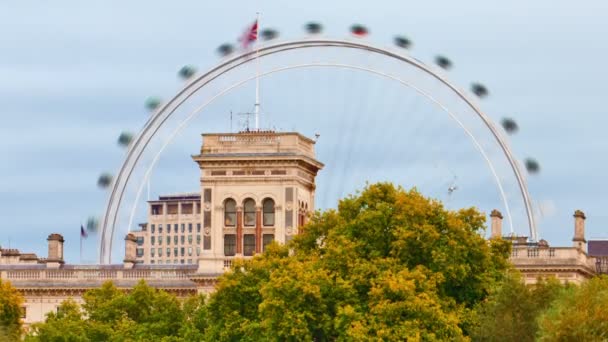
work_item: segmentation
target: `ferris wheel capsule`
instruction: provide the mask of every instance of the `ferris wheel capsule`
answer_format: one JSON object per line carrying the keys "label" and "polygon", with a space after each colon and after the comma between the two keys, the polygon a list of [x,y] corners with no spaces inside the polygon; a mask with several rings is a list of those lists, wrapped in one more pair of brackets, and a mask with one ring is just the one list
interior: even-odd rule
{"label": "ferris wheel capsule", "polygon": [[235,49],[233,45],[226,43],[221,45],[217,48],[217,50],[218,54],[223,57],[231,54]]}
{"label": "ferris wheel capsule", "polygon": [[368,30],[365,26],[358,24],[352,25],[350,30],[352,34],[358,37],[363,37],[367,35],[368,35],[369,31]]}
{"label": "ferris wheel capsule", "polygon": [[178,73],[179,77],[180,77],[183,79],[188,79],[193,76],[196,72],[196,68],[190,65],[186,65],[181,68]]}
{"label": "ferris wheel capsule", "polygon": [[155,110],[160,106],[161,102],[160,98],[156,97],[150,97],[146,100],[145,104],[145,107],[149,110],[151,111]]}
{"label": "ferris wheel capsule", "polygon": [[271,29],[265,29],[261,31],[261,36],[264,41],[265,41],[271,40],[277,38],[279,34],[277,30]]}
{"label": "ferris wheel capsule", "polygon": [[122,132],[119,137],[118,140],[118,144],[123,147],[128,147],[132,141],[133,139],[133,134],[132,134],[128,132]]}
{"label": "ferris wheel capsule", "polygon": [[310,34],[317,34],[321,33],[323,28],[322,25],[316,22],[309,22],[311,23],[307,23],[305,26],[306,31]]}
{"label": "ferris wheel capsule", "polygon": [[93,216],[91,216],[87,219],[86,226],[87,231],[92,232],[94,233],[98,231],[99,226],[99,222],[97,218]]}
{"label": "ferris wheel capsule", "polygon": [[435,61],[436,64],[443,69],[447,70],[451,69],[452,65],[452,62],[446,57],[441,55],[437,55],[439,56],[436,56]]}
{"label": "ferris wheel capsule", "polygon": [[519,128],[517,124],[513,119],[509,118],[503,118],[501,122],[502,127],[504,128],[506,132],[510,134],[515,133],[517,132]]}
{"label": "ferris wheel capsule", "polygon": [[540,167],[539,163],[535,160],[531,158],[527,158],[525,161],[525,166],[527,171],[531,174],[535,174],[539,172],[540,171]]}
{"label": "ferris wheel capsule", "polygon": [[471,91],[476,95],[481,98],[482,98],[486,97],[489,93],[487,89],[484,85],[477,83],[473,83],[471,86]]}
{"label": "ferris wheel capsule", "polygon": [[112,175],[108,173],[102,173],[98,179],[97,184],[100,188],[107,188],[112,183],[112,179],[113,179]]}
{"label": "ferris wheel capsule", "polygon": [[408,49],[411,47],[412,43],[408,38],[402,36],[398,36],[394,38],[394,41],[395,45],[401,48]]}

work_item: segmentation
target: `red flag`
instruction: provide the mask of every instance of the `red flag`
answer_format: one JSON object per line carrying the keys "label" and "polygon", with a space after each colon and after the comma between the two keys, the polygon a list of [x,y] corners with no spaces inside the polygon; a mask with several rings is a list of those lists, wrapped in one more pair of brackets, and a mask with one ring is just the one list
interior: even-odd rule
{"label": "red flag", "polygon": [[258,34],[258,24],[257,19],[244,33],[240,40],[243,45],[244,49],[245,48],[249,47],[249,45],[257,40]]}

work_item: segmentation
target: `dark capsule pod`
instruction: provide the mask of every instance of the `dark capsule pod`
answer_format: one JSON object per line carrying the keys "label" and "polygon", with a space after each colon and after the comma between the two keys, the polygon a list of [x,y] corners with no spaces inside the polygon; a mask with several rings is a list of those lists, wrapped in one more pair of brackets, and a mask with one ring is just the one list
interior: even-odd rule
{"label": "dark capsule pod", "polygon": [[305,27],[306,31],[310,34],[317,34],[321,33],[323,28],[322,25],[316,22],[311,22],[305,25]]}
{"label": "dark capsule pod", "polygon": [[369,31],[368,30],[365,26],[358,24],[352,25],[350,30],[352,34],[359,37],[363,37],[367,35],[368,35]]}
{"label": "dark capsule pod", "polygon": [[412,43],[408,38],[402,36],[398,36],[394,38],[394,42],[396,46],[407,49],[411,47]]}
{"label": "dark capsule pod", "polygon": [[108,173],[104,173],[98,178],[97,185],[101,188],[105,188],[109,187],[112,182],[112,175]]}
{"label": "dark capsule pod", "polygon": [[501,122],[501,124],[505,131],[510,134],[515,133],[517,132],[519,128],[517,124],[513,119],[509,118],[503,118]]}
{"label": "dark capsule pod", "polygon": [[484,85],[477,83],[473,83],[471,86],[471,91],[476,95],[481,98],[482,98],[486,97],[489,93],[487,89]]}
{"label": "dark capsule pod", "polygon": [[97,218],[93,216],[92,216],[87,219],[86,226],[87,231],[94,233],[98,231],[99,223]]}
{"label": "dark capsule pod", "polygon": [[452,63],[447,57],[439,55],[440,56],[436,56],[435,61],[436,64],[440,67],[446,70],[447,70],[451,69],[452,65]]}
{"label": "dark capsule pod", "polygon": [[183,79],[188,79],[193,76],[196,72],[196,68],[192,66],[188,65],[186,65],[181,68],[178,73],[178,76]]}
{"label": "dark capsule pod", "polygon": [[153,111],[157,109],[160,106],[161,102],[159,98],[157,97],[150,97],[146,100],[145,105],[145,106],[148,110]]}
{"label": "dark capsule pod", "polygon": [[133,135],[130,133],[126,132],[122,132],[119,137],[118,140],[118,144],[123,147],[128,147],[132,141],[133,139]]}
{"label": "dark capsule pod", "polygon": [[536,160],[529,158],[525,160],[525,166],[527,171],[531,174],[535,174],[539,172],[540,171],[540,167],[539,163]]}
{"label": "dark capsule pod", "polygon": [[274,39],[278,37],[279,35],[278,31],[273,29],[265,29],[261,31],[261,36],[264,41],[266,41]]}
{"label": "dark capsule pod", "polygon": [[217,48],[217,49],[218,54],[221,56],[225,56],[230,55],[233,51],[234,53],[234,46],[230,44],[226,43],[221,45]]}

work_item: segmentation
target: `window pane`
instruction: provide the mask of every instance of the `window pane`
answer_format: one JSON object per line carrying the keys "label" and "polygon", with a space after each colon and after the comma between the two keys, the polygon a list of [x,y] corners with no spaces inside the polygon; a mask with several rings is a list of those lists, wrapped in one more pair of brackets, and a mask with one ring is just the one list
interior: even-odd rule
{"label": "window pane", "polygon": [[201,229],[201,224],[199,223],[197,223],[197,233],[200,233]]}
{"label": "window pane", "polygon": [[188,226],[188,232],[191,233],[192,233],[192,223],[189,223]]}
{"label": "window pane", "polygon": [[253,213],[245,213],[244,216],[244,225],[247,226],[255,226],[255,212]]}
{"label": "window pane", "polygon": [[234,234],[225,234],[224,239],[224,250],[225,256],[233,256],[235,255],[236,245],[236,235]]}
{"label": "window pane", "polygon": [[255,201],[252,199],[246,199],[244,202],[244,225],[247,226],[255,226],[256,214]]}
{"label": "window pane", "polygon": [[244,237],[244,255],[247,256],[251,256],[254,254],[255,250],[255,235],[251,234],[245,234]]}
{"label": "window pane", "polygon": [[159,234],[163,232],[163,229],[162,224],[159,224],[158,226],[158,230]]}
{"label": "window pane", "polygon": [[232,199],[227,199],[224,204],[225,208],[225,225],[228,226],[236,226],[236,203],[237,202]]}
{"label": "window pane", "polygon": [[264,234],[263,237],[263,250],[265,250],[267,245],[274,241],[274,234]]}

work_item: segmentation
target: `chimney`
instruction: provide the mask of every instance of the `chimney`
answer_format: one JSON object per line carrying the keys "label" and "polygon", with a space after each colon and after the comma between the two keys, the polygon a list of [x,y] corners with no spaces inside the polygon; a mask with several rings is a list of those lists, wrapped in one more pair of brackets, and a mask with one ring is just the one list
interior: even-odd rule
{"label": "chimney", "polygon": [[573,246],[583,251],[586,251],[585,227],[585,221],[586,217],[583,211],[577,209],[574,214],[574,223],[575,221],[574,229]]}
{"label": "chimney", "polygon": [[494,209],[491,213],[490,218],[491,216],[491,234],[490,238],[493,239],[498,239],[502,238],[502,223],[503,217],[499,210]]}
{"label": "chimney", "polygon": [[124,268],[130,269],[135,265],[136,261],[136,256],[137,240],[134,234],[128,233],[125,238],[125,249]]}
{"label": "chimney", "polygon": [[59,234],[54,233],[49,235],[47,239],[48,243],[48,254],[46,264],[47,268],[58,268],[64,263],[63,256],[63,247],[64,241],[63,236]]}

